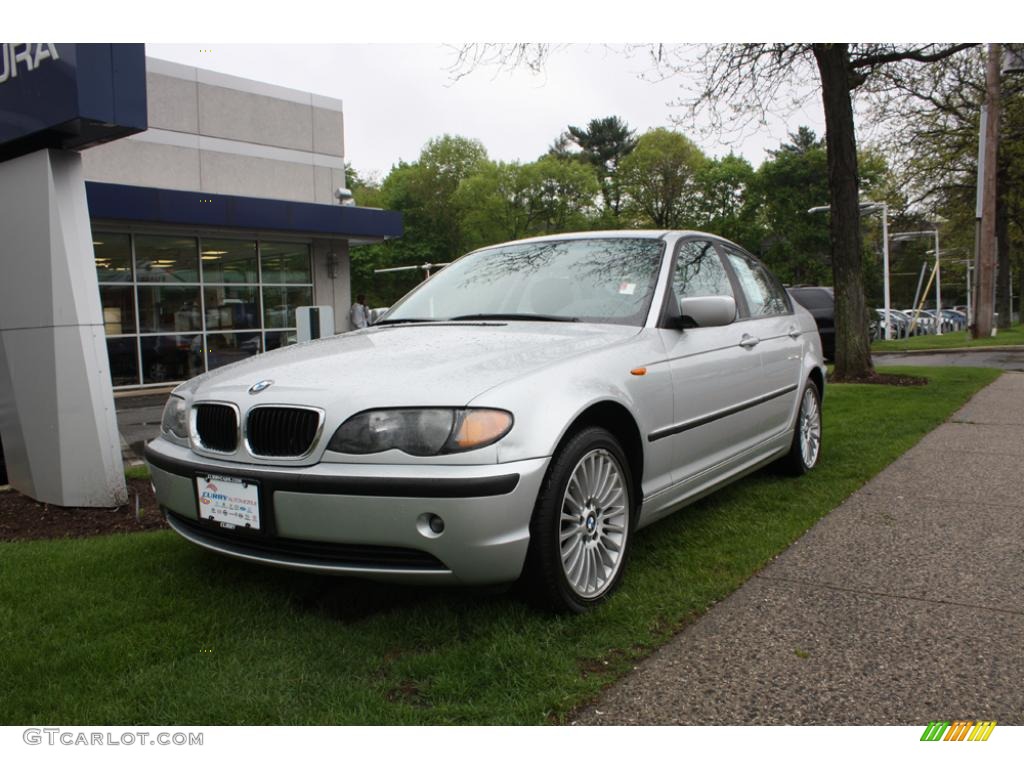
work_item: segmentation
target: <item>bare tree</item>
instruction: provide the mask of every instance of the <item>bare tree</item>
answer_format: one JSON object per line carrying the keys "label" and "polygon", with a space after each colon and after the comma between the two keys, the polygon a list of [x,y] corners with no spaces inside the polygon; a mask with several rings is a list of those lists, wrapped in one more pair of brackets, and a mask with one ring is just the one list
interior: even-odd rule
{"label": "bare tree", "polygon": [[[941,44],[805,43],[769,44],[764,43],[674,47],[654,43],[647,46],[654,70],[668,77],[689,76],[701,83],[692,98],[685,102],[691,119],[707,114],[715,127],[732,129],[764,122],[768,112],[786,112],[810,100],[819,89],[825,116],[831,215],[830,229],[836,310],[836,379],[861,379],[874,374],[867,331],[868,317],[864,296],[860,224],[858,167],[852,94],[890,66],[903,62],[936,63],[973,44]],[[495,66],[506,69],[524,65],[539,72],[555,48],[546,44],[464,46],[453,71],[458,76],[478,66]]]}
{"label": "bare tree", "polygon": [[[888,67],[874,82],[868,101],[871,121],[884,127],[884,150],[895,161],[896,169],[911,192],[911,201],[939,210],[951,222],[952,238],[946,240],[971,250],[973,246],[979,129],[979,105],[985,101],[985,52],[979,49],[961,52],[932,67],[922,68],[901,64]],[[1024,210],[1019,192],[1024,181],[1024,83],[1019,76],[1006,76],[1002,83],[1003,114],[1001,119],[997,179],[996,234],[998,243],[996,301],[999,327],[1006,328],[1010,326],[1010,267],[1021,262],[1020,247]]]}
{"label": "bare tree", "polygon": [[[696,60],[700,88],[685,102],[691,122],[705,115],[718,129],[733,129],[764,122],[770,112],[787,112],[808,102],[819,90],[825,118],[831,217],[830,226],[834,294],[836,301],[836,379],[861,379],[874,374],[867,331],[869,320],[864,296],[857,146],[852,95],[890,67],[902,62],[925,64],[942,60],[973,44],[938,45],[934,44],[908,45],[857,43],[791,43],[787,44],[736,44],[703,47]],[[693,51],[659,48],[651,50],[657,68],[672,73],[694,72]]]}

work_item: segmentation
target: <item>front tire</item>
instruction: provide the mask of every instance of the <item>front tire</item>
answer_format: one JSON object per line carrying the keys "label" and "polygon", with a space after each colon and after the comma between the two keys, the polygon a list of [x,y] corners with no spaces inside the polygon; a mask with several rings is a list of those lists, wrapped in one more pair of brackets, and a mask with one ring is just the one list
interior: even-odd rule
{"label": "front tire", "polygon": [[817,464],[820,454],[822,431],[821,406],[821,397],[816,383],[810,379],[803,390],[797,415],[793,438],[789,452],[783,460],[784,465],[789,473],[797,476],[806,474]]}
{"label": "front tire", "polygon": [[595,607],[607,599],[620,582],[626,565],[633,526],[634,496],[633,484],[624,452],[615,437],[602,427],[588,427],[571,437],[554,458],[538,497],[530,527],[530,546],[527,560],[526,575],[537,597],[556,611],[582,613]]}

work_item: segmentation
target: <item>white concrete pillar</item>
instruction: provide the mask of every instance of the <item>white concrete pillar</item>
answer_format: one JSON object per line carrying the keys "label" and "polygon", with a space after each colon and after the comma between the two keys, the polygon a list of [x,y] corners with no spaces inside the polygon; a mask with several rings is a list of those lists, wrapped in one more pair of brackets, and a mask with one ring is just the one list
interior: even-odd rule
{"label": "white concrete pillar", "polygon": [[125,503],[127,498],[92,244],[92,237],[80,156],[75,151],[43,150],[0,164],[0,412],[0,430],[11,486],[35,499],[62,506],[106,507]]}

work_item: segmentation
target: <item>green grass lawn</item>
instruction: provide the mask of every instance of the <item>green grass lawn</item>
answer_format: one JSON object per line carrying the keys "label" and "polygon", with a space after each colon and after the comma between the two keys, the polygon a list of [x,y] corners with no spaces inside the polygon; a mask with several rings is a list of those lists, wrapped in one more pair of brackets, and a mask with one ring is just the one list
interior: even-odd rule
{"label": "green grass lawn", "polygon": [[907,339],[888,341],[877,341],[872,344],[872,352],[897,352],[919,350],[936,350],[956,348],[966,348],[1019,345],[1024,345],[1024,325],[1016,325],[1009,329],[999,329],[996,336],[976,340],[970,339],[967,331],[945,333],[941,336],[933,335],[916,336]]}
{"label": "green grass lawn", "polygon": [[559,721],[671,635],[743,583],[841,501],[947,417],[999,372],[966,368],[912,369],[903,372],[930,377],[926,388],[830,385],[824,398],[825,434],[820,466],[799,480],[762,471],[639,533],[624,585],[606,606],[584,617],[551,616],[534,609],[513,593],[405,588],[259,568],[208,553],[167,532],[129,534],[89,539],[0,543],[0,723],[131,724],[540,724]]}
{"label": "green grass lawn", "polygon": [[148,480],[150,477],[149,467],[144,464],[140,465],[132,466],[126,466],[124,472],[126,479],[139,479]]}

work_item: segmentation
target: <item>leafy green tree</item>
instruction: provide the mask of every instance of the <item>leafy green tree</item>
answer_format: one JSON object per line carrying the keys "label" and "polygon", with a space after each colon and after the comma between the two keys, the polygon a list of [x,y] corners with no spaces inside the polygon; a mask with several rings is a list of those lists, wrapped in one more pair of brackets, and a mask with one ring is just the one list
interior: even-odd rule
{"label": "leafy green tree", "polygon": [[531,183],[530,192],[533,203],[535,234],[551,234],[587,228],[596,214],[595,200],[601,187],[587,166],[579,162],[559,160],[551,157],[543,157],[531,165]]}
{"label": "leafy green tree", "polygon": [[[754,216],[760,224],[760,242],[747,245],[752,251],[759,254],[784,282],[792,284],[832,285],[831,245],[827,213],[808,214],[809,208],[827,204],[829,192],[825,143],[811,129],[802,126],[775,150],[771,150],[755,175],[749,194],[748,212],[756,208]],[[890,202],[890,215],[899,209],[900,196],[883,155],[866,149],[858,155],[859,183],[865,197]],[[861,219],[865,287],[872,303],[881,304],[881,221],[877,216]]]}
{"label": "leafy green tree", "polygon": [[455,198],[463,214],[462,221],[463,237],[469,249],[484,245],[524,237],[531,230],[533,216],[530,200],[530,175],[526,166],[519,163],[490,162],[485,164],[473,175],[463,180],[456,193]]}
{"label": "leafy green tree", "polygon": [[756,181],[756,172],[747,160],[732,153],[722,158],[710,159],[700,167],[695,177],[696,198],[694,202],[696,227],[722,236],[739,244],[756,253],[761,242],[762,229],[757,219],[758,199],[751,193]]}
{"label": "leafy green tree", "polygon": [[464,252],[462,213],[456,193],[462,181],[480,170],[487,162],[487,152],[479,141],[457,136],[445,135],[427,142],[415,163],[401,162],[393,168],[378,190],[368,187],[354,189],[358,204],[372,204],[403,213],[404,233],[402,238],[384,243],[356,248],[352,252],[352,293],[365,293],[373,306],[390,305],[422,280],[423,273],[417,270],[374,275],[374,269],[451,261]]}
{"label": "leafy green tree", "polygon": [[382,199],[386,208],[403,211],[405,228],[404,242],[415,242],[419,248],[425,247],[434,262],[448,261],[460,255],[464,250],[462,239],[461,210],[455,195],[462,182],[482,169],[487,161],[487,152],[479,141],[456,136],[445,135],[428,141],[417,161],[411,164],[401,163],[393,169],[382,185]]}
{"label": "leafy green tree", "polygon": [[598,183],[589,167],[577,161],[562,160],[547,155],[533,163],[489,163],[479,172],[462,183],[456,197],[464,213],[463,224],[466,239],[471,248],[526,236],[561,232],[588,227],[588,219],[594,212],[594,200],[599,191]]}
{"label": "leafy green tree", "polygon": [[623,201],[618,171],[623,161],[637,146],[636,132],[617,116],[591,119],[586,127],[569,126],[567,131],[556,140],[549,151],[556,158],[567,159],[573,155],[570,148],[573,143],[580,148],[578,157],[593,166],[600,186],[606,218],[617,218],[621,210]]}
{"label": "leafy green tree", "polygon": [[663,128],[658,128],[641,135],[636,147],[623,161],[619,172],[622,188],[628,200],[626,207],[633,221],[639,225],[660,228],[678,228],[694,222],[698,215],[695,200],[697,193],[697,177],[706,162],[706,158],[698,147],[681,133]]}
{"label": "leafy green tree", "polygon": [[826,152],[823,140],[818,140],[810,129],[802,127],[778,148],[770,152],[758,170],[752,193],[757,198],[760,219],[764,226],[764,236],[755,249],[783,281],[792,284],[831,285],[830,241],[827,215],[808,215],[809,208],[826,204],[829,196]]}
{"label": "leafy green tree", "polygon": [[365,178],[350,164],[345,162],[346,185],[353,194],[356,205],[364,207],[382,207],[382,192],[380,183],[375,179]]}

